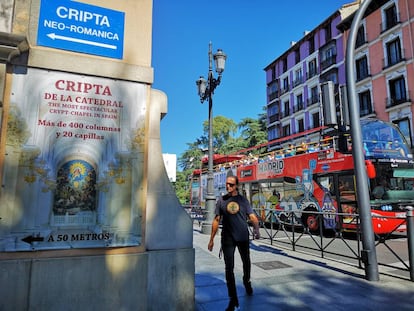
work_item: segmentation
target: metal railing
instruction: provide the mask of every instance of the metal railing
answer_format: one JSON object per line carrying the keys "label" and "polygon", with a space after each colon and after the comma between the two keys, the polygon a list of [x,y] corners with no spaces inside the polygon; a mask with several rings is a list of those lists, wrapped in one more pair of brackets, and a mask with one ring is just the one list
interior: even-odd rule
{"label": "metal railing", "polygon": [[189,216],[193,222],[198,221],[199,225],[206,220],[206,214],[207,214],[206,210],[202,208],[198,205],[183,205],[183,207],[186,211]]}
{"label": "metal railing", "polygon": [[[255,211],[260,221],[261,233],[261,241],[266,242],[273,246],[278,246],[323,258],[336,260],[348,264],[363,268],[363,259],[361,255],[362,245],[359,214],[354,214],[308,211],[283,212],[272,209],[257,209]],[[408,278],[414,282],[414,223],[413,208],[408,206],[405,218],[372,215],[373,219],[377,217],[384,221],[394,221],[398,224],[385,234],[375,234],[378,265],[382,267],[381,273],[402,278]],[[307,215],[311,215],[317,224],[312,231],[306,224]],[[336,227],[326,226],[324,222],[336,219]],[[406,226],[406,231],[400,231],[401,226]],[[346,219],[346,223],[341,225],[342,219]],[[331,229],[323,229],[327,227]]]}
{"label": "metal railing", "polygon": [[[292,211],[288,212],[271,209],[254,209],[258,217],[261,230],[261,241],[277,247],[277,246],[292,250],[327,259],[331,259],[363,269],[363,259],[361,254],[362,244],[359,214],[354,214],[310,211]],[[414,208],[410,206],[406,208],[406,218],[372,215],[373,219],[377,218],[383,221],[396,221],[396,226],[384,234],[375,234],[377,258],[378,265],[382,267],[381,274],[407,279],[414,282]],[[205,220],[205,210],[197,205],[185,205],[184,207],[192,221],[201,225]],[[313,230],[306,226],[306,217],[312,215],[317,224]],[[332,221],[335,218],[337,224],[333,227],[328,224],[331,229],[324,229],[327,227],[325,221]],[[405,226],[406,231],[399,231],[400,226]],[[345,224],[338,219],[346,219]],[[350,224],[353,228],[349,228]]]}

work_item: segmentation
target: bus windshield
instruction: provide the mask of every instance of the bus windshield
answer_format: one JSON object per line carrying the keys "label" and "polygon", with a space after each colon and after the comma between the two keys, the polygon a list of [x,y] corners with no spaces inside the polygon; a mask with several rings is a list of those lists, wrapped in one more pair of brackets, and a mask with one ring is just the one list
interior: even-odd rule
{"label": "bus windshield", "polygon": [[374,120],[368,119],[366,120],[361,120],[361,124],[363,136],[363,142],[365,154],[367,158],[387,157],[392,158],[406,158],[410,156],[404,136],[400,132],[397,127],[393,126],[389,123],[385,123],[379,120]]}
{"label": "bus windshield", "polygon": [[377,177],[371,181],[371,199],[373,200],[372,204],[378,204],[380,200],[381,203],[394,202],[399,203],[404,202],[414,202],[414,192],[413,188],[414,184],[414,168],[393,168],[390,164],[382,163],[377,164]]}
{"label": "bus windshield", "polygon": [[391,123],[386,123],[379,120],[361,120],[364,147],[366,158],[373,162],[376,170],[376,176],[370,182],[371,205],[375,208],[379,208],[383,210],[390,209],[396,209],[395,205],[405,202],[414,202],[414,193],[413,189],[414,181],[414,169],[413,160],[404,137],[397,127]]}

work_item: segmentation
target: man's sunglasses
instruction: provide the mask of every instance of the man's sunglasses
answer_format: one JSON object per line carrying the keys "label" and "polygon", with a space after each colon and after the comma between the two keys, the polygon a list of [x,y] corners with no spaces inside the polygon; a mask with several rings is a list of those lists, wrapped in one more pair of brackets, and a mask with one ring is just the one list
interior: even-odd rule
{"label": "man's sunglasses", "polygon": [[236,184],[230,183],[226,183],[227,186],[234,187],[235,185]]}

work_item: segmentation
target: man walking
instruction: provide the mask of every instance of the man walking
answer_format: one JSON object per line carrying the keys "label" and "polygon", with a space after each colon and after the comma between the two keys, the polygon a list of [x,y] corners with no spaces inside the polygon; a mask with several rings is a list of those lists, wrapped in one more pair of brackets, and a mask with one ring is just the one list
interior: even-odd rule
{"label": "man walking", "polygon": [[248,217],[252,223],[254,228],[254,238],[260,238],[259,227],[259,222],[250,205],[247,199],[238,193],[238,180],[237,176],[229,176],[226,180],[226,186],[227,194],[220,198],[217,202],[215,212],[215,217],[212,223],[212,228],[210,240],[207,248],[212,252],[214,245],[214,238],[218,230],[221,219],[222,221],[221,244],[225,263],[225,274],[228,292],[230,301],[226,311],[238,310],[239,306],[234,273],[234,254],[237,246],[243,265],[243,282],[247,295],[252,295],[253,291],[250,280],[251,267],[249,243],[249,234],[247,222]]}

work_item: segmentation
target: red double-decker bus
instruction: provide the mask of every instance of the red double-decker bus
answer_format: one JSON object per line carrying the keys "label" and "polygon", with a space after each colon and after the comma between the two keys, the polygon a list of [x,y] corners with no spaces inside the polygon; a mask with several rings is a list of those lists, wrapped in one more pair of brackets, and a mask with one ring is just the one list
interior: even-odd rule
{"label": "red double-decker bus", "polygon": [[[237,174],[240,182],[239,189],[249,200],[263,221],[274,221],[273,217],[277,214],[277,221],[291,223],[295,219],[295,225],[304,226],[313,231],[319,230],[321,225],[326,229],[340,229],[356,230],[358,207],[351,140],[343,135],[333,136],[321,135],[321,140],[289,146],[286,141],[285,148],[276,149],[264,155],[254,158],[248,156],[223,166],[213,174],[225,182],[225,176]],[[378,120],[362,120],[361,125],[365,154],[374,232],[378,234],[386,234],[392,232],[405,230],[405,206],[414,204],[414,161],[403,136],[395,125]],[[223,188],[219,189],[219,183],[215,183],[216,195],[220,195]],[[200,177],[202,188],[204,176],[203,172]]]}

